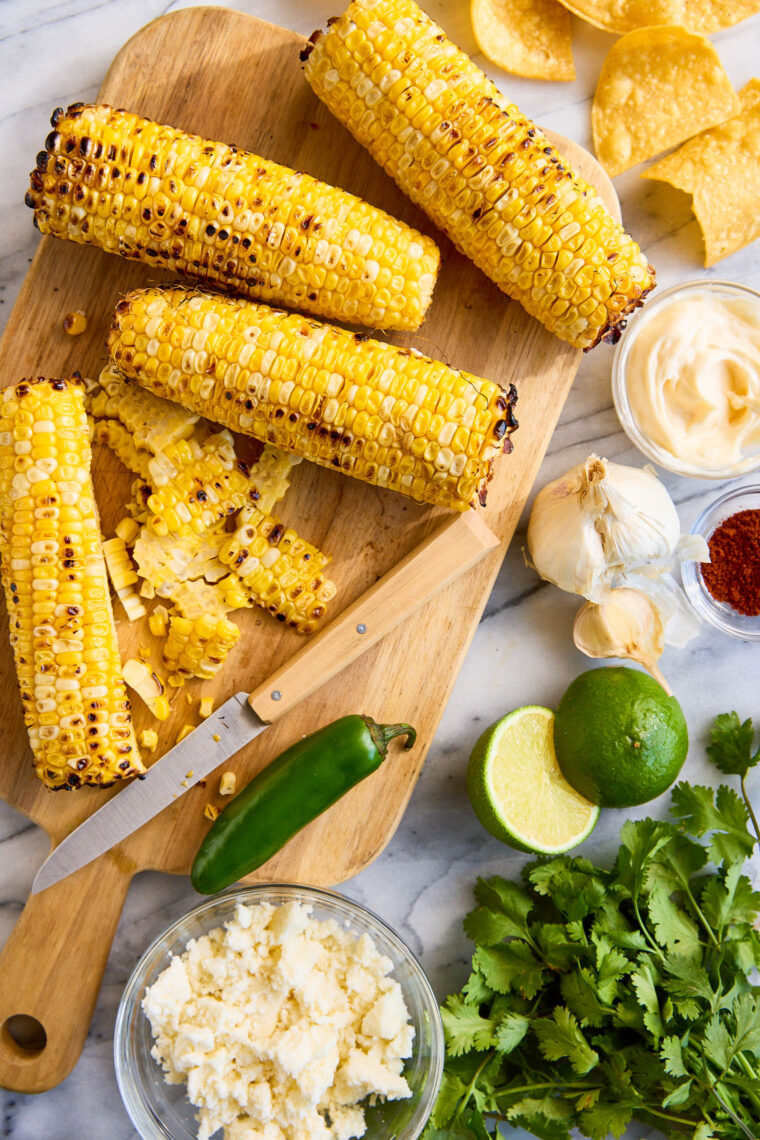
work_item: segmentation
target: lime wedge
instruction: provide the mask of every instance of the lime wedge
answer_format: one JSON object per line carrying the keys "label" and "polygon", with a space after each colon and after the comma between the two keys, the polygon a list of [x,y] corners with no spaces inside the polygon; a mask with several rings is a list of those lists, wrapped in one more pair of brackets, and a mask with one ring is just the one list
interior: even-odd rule
{"label": "lime wedge", "polygon": [[556,759],[553,742],[554,712],[540,706],[526,706],[510,713],[488,728],[476,743],[469,761],[467,787],[472,807],[483,826],[499,840],[519,850],[544,854],[554,854],[567,851],[581,843],[593,830],[599,815],[599,808],[580,795],[563,776]]}

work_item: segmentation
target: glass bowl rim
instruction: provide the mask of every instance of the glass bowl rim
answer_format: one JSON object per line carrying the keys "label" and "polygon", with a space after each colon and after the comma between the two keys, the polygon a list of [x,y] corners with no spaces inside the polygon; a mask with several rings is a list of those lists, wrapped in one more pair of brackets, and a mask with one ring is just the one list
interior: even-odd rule
{"label": "glass bowl rim", "polygon": [[739,293],[760,303],[760,290],[749,285],[720,278],[699,278],[672,285],[648,300],[634,313],[615,348],[611,368],[611,388],[614,407],[620,424],[628,438],[647,459],[670,472],[684,477],[714,481],[723,481],[745,477],[756,473],[760,467],[760,453],[754,465],[740,472],[727,468],[698,471],[688,469],[671,454],[647,436],[634,417],[630,407],[625,379],[627,358],[638,331],[653,314],[676,295],[697,291],[726,291]]}
{"label": "glass bowl rim", "polygon": [[[723,603],[716,602],[705,585],[697,562],[690,561],[682,564],[681,572],[684,589],[691,605],[698,615],[726,634],[750,642],[760,640],[760,616],[735,614],[738,618],[757,622],[756,628],[749,626],[743,629],[731,622],[731,611],[722,609]],[[691,535],[701,535],[707,540],[724,519],[731,517],[729,512],[719,522],[718,517],[727,504],[747,496],[760,496],[760,482],[743,486],[731,488],[710,503],[703,509],[691,528]]]}
{"label": "glass bowl rim", "polygon": [[[146,1112],[146,1099],[133,1071],[132,1052],[128,1045],[127,1029],[134,1012],[141,1007],[137,997],[145,987],[145,966],[162,945],[172,941],[186,923],[204,916],[225,904],[255,900],[270,895],[303,896],[303,901],[332,908],[365,926],[371,937],[375,932],[388,941],[397,953],[410,967],[414,987],[419,990],[421,1003],[430,1014],[431,1045],[428,1071],[417,1109],[419,1120],[406,1140],[417,1140],[427,1123],[441,1085],[445,1056],[445,1041],[440,1008],[431,984],[415,953],[387,922],[370,908],[330,888],[283,882],[271,882],[235,887],[205,899],[176,918],[158,933],[140,954],[124,986],[116,1014],[113,1041],[113,1058],[117,1085],[123,1105],[134,1128],[144,1140],[164,1140],[171,1135],[167,1128],[163,1135],[156,1130]],[[185,944],[197,935],[189,934]]]}

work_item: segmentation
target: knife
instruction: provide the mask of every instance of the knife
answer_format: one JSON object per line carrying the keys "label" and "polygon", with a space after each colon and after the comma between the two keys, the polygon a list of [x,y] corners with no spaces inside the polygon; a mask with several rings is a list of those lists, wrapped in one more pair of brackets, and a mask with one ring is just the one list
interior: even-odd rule
{"label": "knife", "polygon": [[192,732],[150,767],[146,775],[129,783],[60,842],[41,865],[30,893],[39,893],[92,861],[120,842],[248,744],[273,722],[335,675],[457,577],[499,546],[500,541],[473,510],[448,520],[355,601],[252,693],[235,693]]}

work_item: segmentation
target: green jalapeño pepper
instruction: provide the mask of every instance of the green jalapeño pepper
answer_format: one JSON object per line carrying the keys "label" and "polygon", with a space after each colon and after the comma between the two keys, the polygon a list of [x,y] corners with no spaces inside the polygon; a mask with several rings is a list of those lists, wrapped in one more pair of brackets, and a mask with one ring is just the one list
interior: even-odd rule
{"label": "green jalape\u00f1o pepper", "polygon": [[216,893],[265,863],[299,831],[333,804],[350,789],[377,769],[385,758],[390,741],[398,736],[406,736],[405,749],[411,748],[416,738],[416,731],[408,724],[379,725],[369,716],[349,715],[334,721],[295,743],[267,766],[231,801],[211,826],[196,855],[191,872],[191,880],[196,890],[204,894]]}

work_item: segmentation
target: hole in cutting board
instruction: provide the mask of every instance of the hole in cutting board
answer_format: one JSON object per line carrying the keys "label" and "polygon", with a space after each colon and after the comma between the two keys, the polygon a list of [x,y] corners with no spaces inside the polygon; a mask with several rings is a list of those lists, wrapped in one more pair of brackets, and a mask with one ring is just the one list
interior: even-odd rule
{"label": "hole in cutting board", "polygon": [[42,1023],[30,1015],[22,1014],[10,1016],[3,1024],[3,1031],[19,1049],[28,1054],[39,1054],[45,1049],[47,1042],[47,1035]]}

